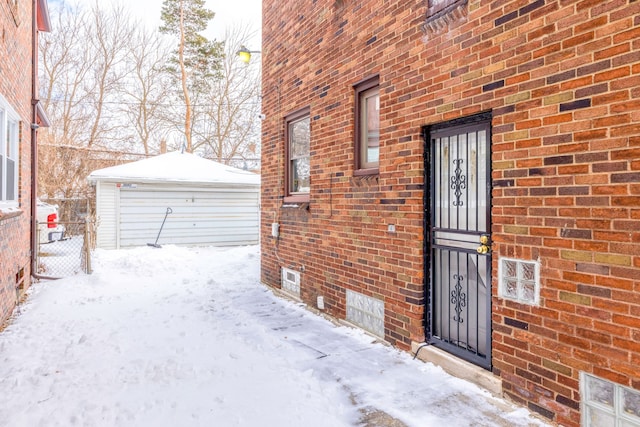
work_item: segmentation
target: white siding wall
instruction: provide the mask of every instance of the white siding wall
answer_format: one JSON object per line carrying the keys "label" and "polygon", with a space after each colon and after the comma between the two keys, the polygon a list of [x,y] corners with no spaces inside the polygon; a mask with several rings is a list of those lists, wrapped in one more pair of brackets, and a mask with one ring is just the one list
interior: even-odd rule
{"label": "white siding wall", "polygon": [[[207,188],[196,188],[187,186],[140,184],[134,187],[123,187],[117,190],[119,194],[119,202],[112,205],[112,211],[116,213],[117,227],[108,225],[103,234],[111,233],[116,239],[116,245],[104,246],[100,243],[107,243],[107,239],[99,240],[98,246],[103,248],[142,246],[156,241],[167,207],[173,209],[167,219],[157,244],[212,245],[223,246],[257,244],[259,231],[259,188]],[[108,217],[105,211],[102,216]]]}
{"label": "white siding wall", "polygon": [[97,231],[97,247],[107,249],[117,249],[117,230],[118,208],[118,196],[119,190],[115,183],[101,182],[97,182],[96,187],[96,212],[98,224]]}

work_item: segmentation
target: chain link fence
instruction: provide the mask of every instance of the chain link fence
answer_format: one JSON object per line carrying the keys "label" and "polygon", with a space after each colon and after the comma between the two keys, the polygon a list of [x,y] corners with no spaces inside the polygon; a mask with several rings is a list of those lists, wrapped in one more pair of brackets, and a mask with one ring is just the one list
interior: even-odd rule
{"label": "chain link fence", "polygon": [[91,252],[95,245],[95,221],[93,221],[89,201],[85,199],[57,199],[45,201],[51,206],[42,207],[43,211],[51,212],[57,207],[56,217],[46,216],[46,221],[38,221],[37,228],[38,249],[37,258],[37,274],[48,278],[62,278],[82,273],[91,274]]}

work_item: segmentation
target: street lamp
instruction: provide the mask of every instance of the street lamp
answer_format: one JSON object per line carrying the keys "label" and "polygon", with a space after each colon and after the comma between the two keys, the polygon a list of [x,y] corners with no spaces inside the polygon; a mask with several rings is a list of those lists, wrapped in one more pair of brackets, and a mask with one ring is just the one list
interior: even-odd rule
{"label": "street lamp", "polygon": [[239,57],[241,61],[248,64],[249,63],[251,59],[251,55],[257,53],[261,53],[261,51],[252,51],[248,49],[243,45],[242,44],[240,48],[236,53]]}

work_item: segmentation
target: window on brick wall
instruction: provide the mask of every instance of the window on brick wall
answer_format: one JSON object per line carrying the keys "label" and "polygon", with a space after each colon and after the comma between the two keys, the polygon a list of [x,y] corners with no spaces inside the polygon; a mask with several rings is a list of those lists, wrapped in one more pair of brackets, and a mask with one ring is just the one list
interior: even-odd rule
{"label": "window on brick wall", "polygon": [[16,207],[18,204],[18,171],[19,161],[18,157],[19,153],[19,117],[4,98],[0,94],[0,207]]}
{"label": "window on brick wall", "polygon": [[356,103],[355,108],[355,171],[355,175],[377,174],[379,165],[380,131],[380,110],[379,79],[377,76],[366,80],[354,86]]}
{"label": "window on brick wall", "polygon": [[308,107],[288,115],[285,119],[286,123],[285,130],[285,137],[286,145],[285,149],[286,165],[285,176],[286,182],[285,195],[285,202],[308,202],[310,189],[310,110]]}
{"label": "window on brick wall", "polygon": [[587,427],[610,426],[633,427],[640,427],[640,391],[619,385],[605,379],[581,372],[580,378],[582,426]]}
{"label": "window on brick wall", "polygon": [[532,305],[538,305],[540,292],[540,266],[538,262],[505,258],[501,258],[498,265],[499,279],[499,283],[498,293],[500,297],[505,298]]}
{"label": "window on brick wall", "polygon": [[346,317],[347,321],[351,322],[372,333],[382,338],[385,336],[384,323],[384,303],[382,300],[375,298],[347,289],[346,292]]}

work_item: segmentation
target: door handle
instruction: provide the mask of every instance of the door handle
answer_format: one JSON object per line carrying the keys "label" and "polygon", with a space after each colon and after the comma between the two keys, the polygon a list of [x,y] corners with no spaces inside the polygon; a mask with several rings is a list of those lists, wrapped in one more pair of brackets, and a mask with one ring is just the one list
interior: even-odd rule
{"label": "door handle", "polygon": [[477,249],[477,253],[480,254],[487,254],[490,250],[489,246],[482,244],[484,245],[480,245]]}
{"label": "door handle", "polygon": [[488,235],[484,234],[482,235],[481,235],[479,240],[480,240],[481,245],[477,248],[477,253],[480,254],[486,254],[490,252],[490,240]]}

